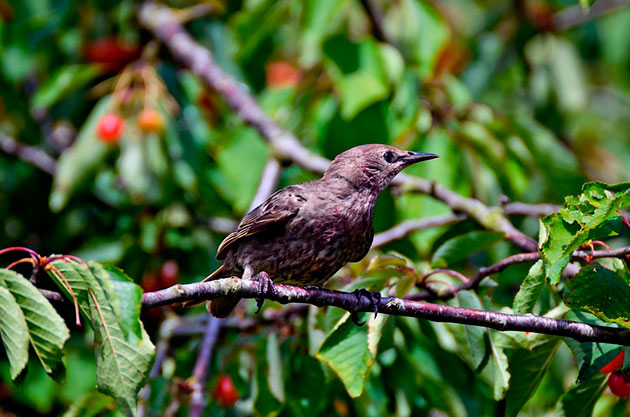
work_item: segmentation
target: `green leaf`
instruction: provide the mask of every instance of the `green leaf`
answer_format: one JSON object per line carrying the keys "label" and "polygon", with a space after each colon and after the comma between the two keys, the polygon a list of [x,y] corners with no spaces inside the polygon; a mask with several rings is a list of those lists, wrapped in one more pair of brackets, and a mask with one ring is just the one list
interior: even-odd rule
{"label": "green leaf", "polygon": [[349,319],[351,313],[346,313],[338,322],[323,342],[316,355],[318,359],[330,366],[342,381],[349,395],[354,398],[360,396],[363,392],[367,377],[376,357],[378,343],[380,339],[382,328],[386,318],[383,314],[376,318],[370,317],[366,326],[358,327]]}
{"label": "green leaf", "polygon": [[69,408],[63,415],[63,417],[93,417],[114,415],[114,412],[107,413],[108,410],[112,410],[115,406],[111,397],[99,393],[95,391],[83,395],[74,401]]}
{"label": "green leaf", "polygon": [[260,175],[264,168],[269,151],[267,147],[258,134],[250,128],[235,129],[220,149],[216,157],[218,170],[211,170],[211,178],[215,185],[217,190],[221,194],[234,205],[234,209],[238,212],[245,212],[254,196],[260,180]]}
{"label": "green leaf", "polygon": [[560,417],[588,417],[592,416],[595,404],[606,388],[606,378],[602,375],[579,384],[571,389],[562,396],[556,407],[555,416]]}
{"label": "green leaf", "polygon": [[557,213],[547,216],[542,220],[546,230],[547,238],[542,245],[541,252],[544,269],[548,278],[552,284],[559,282],[563,271],[570,260],[572,253],[590,240],[604,238],[618,234],[621,223],[621,217],[616,211],[630,205],[630,183],[622,183],[610,185],[599,182],[585,183],[582,195],[566,197],[563,208]]}
{"label": "green leaf", "polygon": [[34,285],[24,277],[10,270],[0,269],[0,284],[4,284],[8,288],[20,307],[26,320],[28,326],[30,342],[46,373],[51,374],[58,380],[63,380],[65,375],[63,362],[61,362],[63,354],[62,349],[70,334],[64,321],[49,302]]}
{"label": "green leaf", "polygon": [[343,17],[343,13],[339,13],[340,9],[344,7],[347,1],[343,0],[308,0],[304,6],[304,29],[301,33],[302,35],[300,53],[300,61],[307,67],[313,66],[321,57],[321,45],[326,36],[334,30],[336,26],[335,22],[340,22]]}
{"label": "green leaf", "polygon": [[532,335],[537,340],[529,346],[529,349],[512,349],[508,350],[509,366],[508,370],[511,376],[510,383],[506,396],[506,416],[517,416],[520,410],[534,393],[541,382],[562,339],[553,336],[543,335]]}
{"label": "green leaf", "polygon": [[502,239],[504,233],[496,232],[472,231],[452,238],[443,243],[435,252],[432,259],[432,264],[443,260],[448,266],[458,261],[465,259],[473,253],[481,251],[487,248],[494,243]]}
{"label": "green leaf", "polygon": [[403,0],[391,4],[385,17],[386,28],[401,45],[405,51],[409,51],[412,59],[418,66],[418,73],[423,78],[428,77],[433,71],[438,58],[439,54],[448,41],[450,34],[449,27],[441,16],[428,2],[413,0]]}
{"label": "green leaf", "polygon": [[28,329],[26,321],[22,311],[10,291],[3,286],[0,286],[0,335],[9,360],[11,372],[11,378],[14,379],[24,370],[28,360]]}
{"label": "green leaf", "polygon": [[99,74],[98,66],[90,64],[71,64],[62,67],[43,84],[33,97],[32,104],[32,108],[48,108],[64,97],[82,87]]}
{"label": "green leaf", "polygon": [[341,115],[343,119],[348,120],[352,119],[362,110],[370,105],[387,97],[390,91],[390,85],[380,48],[377,43],[371,40],[366,40],[358,44],[352,43],[342,36],[336,36],[326,42],[325,49],[328,58],[326,62],[341,101]]}
{"label": "green leaf", "polygon": [[492,333],[488,332],[490,337],[488,338],[489,356],[488,360],[482,371],[482,376],[491,383],[493,394],[493,398],[498,401],[503,398],[509,386],[511,376],[508,367],[508,359],[502,346],[492,337]]}
{"label": "green leaf", "polygon": [[534,307],[539,298],[545,283],[545,277],[542,268],[542,260],[539,260],[533,264],[514,299],[513,306],[514,314],[525,314],[532,313]]}
{"label": "green leaf", "polygon": [[271,394],[281,403],[285,403],[285,391],[283,370],[282,361],[277,334],[272,331],[267,340],[266,353],[268,368],[267,373],[267,380]]}
{"label": "green leaf", "polygon": [[630,293],[630,280],[628,276],[622,276],[595,262],[582,267],[580,271],[570,282],[571,289],[563,297],[565,303],[571,308],[586,311],[605,321],[619,324],[630,328]]}
{"label": "green leaf", "polygon": [[63,153],[59,159],[53,181],[53,186],[49,201],[51,210],[57,212],[63,209],[76,189],[96,172],[112,148],[97,138],[97,125],[101,118],[111,110],[111,95],[101,99],[95,106],[85,122],[72,146]]}
{"label": "green leaf", "polygon": [[358,72],[345,77],[340,81],[339,86],[341,97],[341,114],[344,119],[349,120],[367,106],[386,97],[389,93],[388,87],[378,75],[366,72]]}
{"label": "green leaf", "polygon": [[[127,283],[120,273],[111,268],[107,269],[95,262],[91,262],[87,265],[72,261],[59,260],[52,263],[69,283],[78,301],[81,314],[90,324],[94,331],[97,354],[97,389],[115,398],[122,412],[129,417],[135,413],[137,393],[144,384],[154,360],[154,347],[136,315],[137,310],[136,306],[141,300],[141,290],[129,290],[131,283]],[[51,277],[68,297],[70,292],[57,276],[49,272]],[[129,294],[119,297],[120,289]],[[129,310],[135,310],[133,319]],[[141,336],[136,333],[139,327]],[[127,310],[123,312],[122,305]]]}
{"label": "green leaf", "polygon": [[[467,346],[472,358],[472,364],[475,369],[479,369],[487,358],[489,351],[488,347],[489,341],[489,334],[488,329],[476,326],[464,326],[464,331],[466,336]],[[457,298],[461,307],[470,308],[478,310],[484,310],[480,298],[472,291],[465,290],[457,293]]]}

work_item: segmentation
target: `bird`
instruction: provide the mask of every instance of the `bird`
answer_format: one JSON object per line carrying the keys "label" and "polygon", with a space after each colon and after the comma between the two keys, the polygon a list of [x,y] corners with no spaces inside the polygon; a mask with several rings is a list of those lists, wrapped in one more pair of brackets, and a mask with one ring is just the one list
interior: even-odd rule
{"label": "bird", "polygon": [[[306,287],[321,286],[346,263],[359,261],[366,256],[371,246],[374,234],[373,224],[374,208],[377,197],[402,170],[412,164],[437,158],[437,154],[403,150],[383,144],[366,144],[351,148],[337,155],[321,178],[307,182],[288,186],[275,192],[265,201],[247,213],[236,229],[225,238],[217,249],[216,258],[223,261],[222,265],[203,280],[206,281],[233,276],[260,281],[261,292],[274,291],[274,283]],[[234,296],[215,299],[208,302],[208,310],[216,317],[222,318],[229,315],[240,299]],[[258,303],[259,311],[263,303],[262,294]],[[359,324],[354,314],[355,323]]]}

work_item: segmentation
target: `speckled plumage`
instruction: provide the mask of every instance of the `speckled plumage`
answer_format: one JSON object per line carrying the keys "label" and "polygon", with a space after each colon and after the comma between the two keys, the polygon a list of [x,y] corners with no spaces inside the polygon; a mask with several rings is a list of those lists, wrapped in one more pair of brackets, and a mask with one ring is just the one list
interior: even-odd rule
{"label": "speckled plumage", "polygon": [[[386,145],[373,144],[354,147],[337,156],[321,179],[286,187],[276,192],[245,216],[236,230],[226,237],[219,247],[216,258],[224,261],[223,265],[205,280],[235,275],[250,279],[260,272],[266,272],[274,282],[302,286],[313,285],[320,286],[346,263],[358,261],[366,255],[371,245],[374,233],[372,224],[374,204],[379,194],[402,169],[412,163],[435,158],[437,155],[405,151]],[[210,309],[213,314],[220,317],[227,316],[239,299],[220,299],[211,302]]]}

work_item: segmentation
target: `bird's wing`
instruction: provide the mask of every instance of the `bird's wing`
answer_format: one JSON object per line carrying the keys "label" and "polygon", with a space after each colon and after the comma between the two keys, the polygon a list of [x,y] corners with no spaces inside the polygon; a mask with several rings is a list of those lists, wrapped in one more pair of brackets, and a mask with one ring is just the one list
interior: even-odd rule
{"label": "bird's wing", "polygon": [[284,224],[296,215],[307,199],[300,194],[300,188],[296,186],[291,186],[280,190],[271,195],[265,202],[253,209],[243,218],[236,230],[228,235],[223,241],[218,248],[216,258],[220,260],[225,258],[228,248],[243,238],[262,232],[278,225]]}

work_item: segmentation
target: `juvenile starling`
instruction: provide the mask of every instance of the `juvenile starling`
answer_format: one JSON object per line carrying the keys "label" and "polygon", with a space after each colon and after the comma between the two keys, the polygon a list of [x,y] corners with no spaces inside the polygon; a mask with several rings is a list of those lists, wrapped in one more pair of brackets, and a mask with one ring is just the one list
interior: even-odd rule
{"label": "juvenile starling", "polygon": [[[354,147],[340,154],[334,159],[322,178],[308,182],[289,186],[274,193],[263,203],[247,213],[236,230],[227,236],[219,246],[216,258],[225,262],[203,281],[232,276],[240,276],[244,279],[258,279],[266,292],[275,283],[303,286],[321,286],[346,263],[359,261],[369,252],[374,234],[372,222],[375,202],[379,194],[401,170],[414,163],[437,158],[436,154],[405,151],[387,145],[371,144]],[[240,300],[235,297],[227,297],[210,301],[209,309],[215,317],[226,317]]]}

